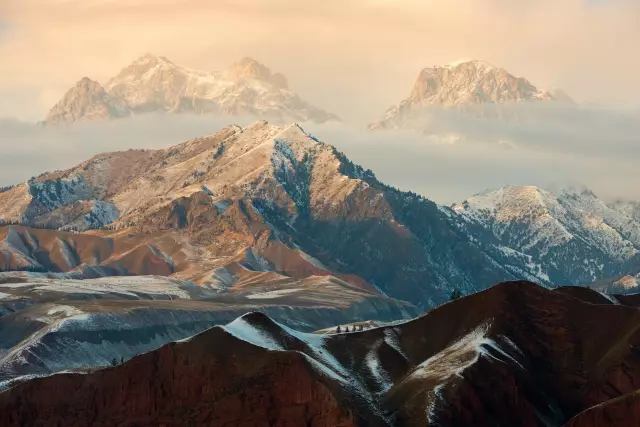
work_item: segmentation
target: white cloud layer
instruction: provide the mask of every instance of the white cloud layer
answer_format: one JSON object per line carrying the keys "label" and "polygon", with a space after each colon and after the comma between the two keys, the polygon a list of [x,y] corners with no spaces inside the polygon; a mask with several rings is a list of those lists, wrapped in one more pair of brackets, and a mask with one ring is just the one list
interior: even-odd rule
{"label": "white cloud layer", "polygon": [[[410,132],[372,132],[346,125],[303,124],[304,129],[347,154],[353,161],[373,170],[382,181],[405,190],[412,190],[443,204],[460,201],[480,191],[512,184],[547,186],[559,182],[570,182],[588,185],[599,195],[607,198],[622,197],[640,200],[640,188],[637,184],[637,161],[640,157],[640,113],[617,113],[592,109],[562,108],[534,108],[526,111],[527,121],[517,124],[496,120],[477,120],[451,112],[436,112],[432,123],[439,123],[433,129],[439,133],[461,136],[462,140],[454,144]],[[7,143],[0,158],[0,186],[23,181],[44,171],[71,167],[97,153],[135,148],[160,148],[179,143],[189,138],[212,133],[233,122],[244,126],[252,120],[244,118],[219,118],[188,116],[163,117],[150,115],[128,120],[82,125],[69,129],[42,128],[13,121],[0,122],[0,141]],[[516,148],[506,149],[497,141],[509,141]]]}

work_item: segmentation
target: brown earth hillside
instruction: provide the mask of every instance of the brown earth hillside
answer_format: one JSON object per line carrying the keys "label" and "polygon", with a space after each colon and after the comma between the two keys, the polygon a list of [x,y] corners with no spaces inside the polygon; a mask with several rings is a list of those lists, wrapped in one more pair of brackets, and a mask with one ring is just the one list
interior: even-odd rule
{"label": "brown earth hillside", "polygon": [[[200,426],[223,418],[221,406],[213,404],[224,397],[237,406],[227,425],[284,425],[293,421],[313,425],[464,426],[485,427],[540,426],[586,426],[615,425],[615,419],[637,423],[635,393],[640,382],[640,311],[633,307],[598,302],[596,297],[575,298],[564,290],[549,290],[527,282],[508,282],[439,307],[410,322],[355,332],[323,335],[298,333],[258,313],[243,316],[225,327],[212,329],[187,341],[169,345],[117,367],[87,375],[65,374],[27,382],[0,394],[0,419],[6,426],[65,422],[71,413],[79,420],[137,425],[171,424],[179,412],[183,423]],[[302,383],[292,382],[286,374],[271,374],[294,360],[300,360],[290,369]],[[298,409],[273,409],[297,393]],[[323,413],[315,425],[310,418],[289,418],[298,413]],[[205,396],[201,401],[186,396]],[[320,396],[309,400],[300,396]]]}

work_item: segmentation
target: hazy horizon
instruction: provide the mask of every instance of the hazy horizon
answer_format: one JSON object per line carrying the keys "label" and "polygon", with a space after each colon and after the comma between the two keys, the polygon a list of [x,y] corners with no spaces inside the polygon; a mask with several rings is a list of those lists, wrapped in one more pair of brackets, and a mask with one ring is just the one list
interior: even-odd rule
{"label": "hazy horizon", "polygon": [[581,103],[616,109],[639,108],[640,86],[636,83],[640,57],[634,54],[640,41],[640,3],[630,0],[590,0],[542,1],[466,0],[396,1],[372,0],[339,1],[245,0],[208,2],[201,0],[7,0],[0,6],[0,57],[11,59],[0,63],[0,116],[38,122],[75,82],[85,75],[102,83],[143,53],[151,52],[193,69],[222,70],[241,57],[250,56],[288,77],[291,88],[311,103],[336,114],[349,123],[361,124],[373,121],[389,107],[407,96],[421,68],[465,58],[482,59],[527,78],[540,88],[560,87]]}
{"label": "hazy horizon", "polygon": [[[136,58],[148,52],[165,57],[188,68],[221,71],[242,57],[252,57],[288,78],[290,88],[307,101],[342,118],[344,123],[324,125],[304,124],[311,132],[342,150],[356,162],[374,170],[381,180],[448,205],[487,189],[512,184],[544,186],[554,181],[574,181],[588,186],[604,197],[640,198],[632,176],[640,147],[640,86],[636,70],[640,69],[640,55],[634,54],[640,42],[640,2],[629,0],[541,0],[534,3],[523,0],[361,0],[345,1],[243,0],[211,2],[198,0],[6,0],[0,4],[0,57],[11,59],[0,62],[0,119],[0,141],[4,152],[0,160],[0,186],[16,183],[48,170],[69,168],[97,153],[132,148],[163,148],[235,123],[246,124],[250,118],[223,116],[159,118],[154,116],[103,123],[82,124],[69,129],[43,129],[27,124],[42,120],[49,109],[84,75],[103,83]],[[464,58],[484,60],[527,79],[540,88],[563,88],[580,106],[534,109],[526,124],[477,119],[451,111],[432,111],[425,116],[432,138],[410,132],[365,132],[365,124],[376,121],[386,109],[407,96],[421,68]],[[463,139],[455,144],[447,144],[447,136]],[[500,141],[516,148],[507,151]]]}
{"label": "hazy horizon", "polygon": [[[462,201],[476,193],[509,185],[535,185],[544,188],[555,183],[568,183],[586,185],[604,199],[622,198],[640,201],[640,189],[632,178],[640,152],[637,136],[640,132],[640,115],[626,115],[603,110],[557,106],[529,106],[524,111],[528,114],[526,123],[510,122],[497,119],[477,119],[459,112],[434,109],[427,112],[427,120],[438,125],[432,128],[436,134],[428,137],[412,131],[368,131],[360,127],[342,123],[319,124],[302,123],[304,130],[342,151],[354,162],[373,170],[381,181],[407,191],[411,190],[439,203],[447,205]],[[214,133],[231,124],[247,125],[257,119],[249,117],[178,115],[165,116],[150,114],[128,119],[91,123],[81,123],[71,127],[41,127],[13,121],[0,121],[0,140],[10,142],[10,146],[0,158],[0,186],[18,183],[46,171],[70,168],[98,153],[140,148],[153,149],[163,148],[180,143],[192,138]],[[508,142],[512,148],[508,150],[498,142]],[[459,142],[451,143],[448,136],[456,136]]]}

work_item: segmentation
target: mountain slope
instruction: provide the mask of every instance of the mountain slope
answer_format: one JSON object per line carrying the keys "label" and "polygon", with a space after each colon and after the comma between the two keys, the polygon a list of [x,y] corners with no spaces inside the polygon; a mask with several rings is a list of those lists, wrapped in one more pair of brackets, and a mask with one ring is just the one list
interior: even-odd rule
{"label": "mountain slope", "polygon": [[[0,388],[30,376],[41,376],[76,368],[108,366],[113,359],[130,358],[138,354],[154,350],[170,341],[182,339],[217,325],[224,324],[249,311],[260,310],[282,323],[304,330],[323,328],[336,324],[373,319],[385,322],[411,317],[420,313],[413,306],[364,290],[332,277],[315,277],[277,281],[268,277],[247,271],[237,292],[225,293],[189,282],[156,276],[82,278],[77,274],[0,273]],[[260,282],[263,292],[257,292],[251,280]]]}
{"label": "mountain slope", "polygon": [[533,186],[511,186],[479,194],[453,207],[453,211],[470,223],[479,224],[494,235],[507,250],[514,250],[532,257],[551,282],[558,284],[584,284],[629,271],[638,263],[640,243],[640,223],[621,213],[610,208],[587,189],[560,189],[552,193]]}
{"label": "mountain slope", "polygon": [[[144,425],[159,422],[168,425],[241,425],[258,425],[268,421],[271,425],[364,426],[450,426],[505,427],[514,425],[548,427],[602,425],[594,405],[615,406],[611,403],[633,397],[640,377],[640,366],[635,349],[640,338],[637,327],[640,314],[635,307],[614,304],[593,291],[583,289],[580,297],[561,291],[551,291],[526,282],[503,283],[486,291],[443,305],[412,321],[358,332],[324,335],[301,333],[277,323],[261,313],[250,313],[223,327],[216,327],[192,338],[167,345],[154,352],[134,358],[120,366],[88,374],[69,373],[28,381],[0,394],[0,423],[7,426],[88,423],[108,426],[126,420]],[[630,419],[634,406],[616,404],[616,419]]]}
{"label": "mountain slope", "polygon": [[[333,147],[314,138],[297,125],[274,126],[262,121],[246,127],[230,126],[213,135],[199,138],[162,150],[134,150],[98,155],[74,168],[45,174],[0,193],[0,219],[34,226],[86,230],[81,237],[56,231],[25,231],[14,225],[4,235],[4,267],[81,273],[90,266],[109,274],[161,274],[232,292],[245,288],[245,282],[263,290],[256,278],[278,286],[313,276],[333,277],[359,287],[427,307],[446,301],[454,287],[472,293],[504,280],[525,279],[548,285],[588,283],[639,271],[640,223],[603,203],[587,190],[550,193],[534,187],[511,187],[480,195],[450,209],[411,193],[401,192],[378,181],[373,173],[355,165]],[[110,250],[94,255],[97,248],[108,243]],[[145,260],[155,260],[152,271]],[[255,273],[243,272],[248,264]]]}
{"label": "mountain slope", "polygon": [[570,98],[561,91],[554,92],[539,89],[524,78],[514,76],[505,70],[482,61],[472,60],[465,60],[446,65],[426,68],[421,71],[408,98],[388,110],[379,121],[370,125],[370,129],[384,129],[411,128],[419,125],[421,114],[426,108],[447,108],[479,114],[493,114],[501,111],[481,108],[483,106],[498,105],[507,105],[526,102],[551,101],[572,102]]}
{"label": "mountain slope", "polygon": [[46,123],[55,125],[64,123],[94,121],[127,117],[131,114],[131,111],[125,102],[116,96],[107,93],[100,84],[85,77],[79,81],[73,88],[68,91],[65,95],[49,112],[46,119]]}
{"label": "mountain slope", "polygon": [[[306,121],[323,122],[338,119],[334,116],[305,102],[296,94],[289,90],[286,78],[278,73],[273,73],[265,66],[250,58],[244,58],[223,72],[209,72],[192,70],[177,65],[165,58],[146,54],[123,69],[106,83],[104,90],[94,81],[96,94],[88,90],[81,90],[77,87],[69,91],[65,96],[50,112],[45,123],[54,124],[125,117],[131,114],[157,113],[166,114],[191,113],[197,114],[246,115],[280,121]],[[117,104],[118,108],[110,107]]]}
{"label": "mountain slope", "polygon": [[[252,264],[254,270],[297,278],[313,275],[331,275],[363,288],[378,289],[397,299],[414,300],[425,307],[446,300],[454,285],[470,292],[513,277],[532,277],[520,256],[509,257],[492,246],[493,239],[488,233],[479,240],[471,228],[450,211],[414,194],[400,192],[379,182],[372,173],[355,165],[329,145],[319,142],[296,125],[280,127],[258,122],[244,129],[233,125],[212,136],[192,140],[165,150],[131,151],[98,155],[72,169],[45,174],[0,194],[0,219],[56,227],[79,223],[77,211],[70,207],[96,201],[118,216],[107,229],[87,231],[86,245],[75,238],[59,237],[78,253],[93,254],[92,244],[102,239],[112,243],[108,257],[76,257],[72,264],[43,265],[33,253],[40,247],[25,233],[19,243],[5,247],[13,266],[44,268],[65,272],[87,265],[107,267],[135,274],[159,274],[140,270],[144,253],[160,261],[156,264],[170,266],[172,277],[218,288],[226,288],[219,269],[238,277],[238,265]],[[57,246],[46,252],[48,259],[58,257]],[[105,225],[93,217],[92,224]],[[501,264],[513,266],[508,272]]]}
{"label": "mountain slope", "polygon": [[618,199],[606,204],[610,207],[610,208],[619,212],[626,216],[638,221],[640,221],[640,202],[634,201],[622,200]]}

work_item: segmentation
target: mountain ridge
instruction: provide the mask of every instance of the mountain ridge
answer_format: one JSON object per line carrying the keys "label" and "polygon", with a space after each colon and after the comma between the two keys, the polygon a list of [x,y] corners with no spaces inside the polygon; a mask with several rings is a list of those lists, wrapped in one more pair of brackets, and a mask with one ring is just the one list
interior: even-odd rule
{"label": "mountain ridge", "polygon": [[[84,231],[93,237],[61,237],[40,253],[30,231],[9,232],[5,268],[53,268],[64,273],[81,268],[81,264],[134,274],[147,274],[139,260],[147,256],[159,261],[154,266],[175,278],[224,289],[227,272],[249,262],[256,270],[271,274],[279,284],[283,277],[305,278],[310,274],[330,275],[361,287],[380,290],[397,299],[418,301],[423,308],[445,301],[454,287],[473,293],[499,281],[521,278],[549,285],[566,284],[577,285],[636,272],[640,231],[638,224],[590,194],[561,196],[564,206],[552,194],[528,186],[532,197],[521,198],[517,190],[498,204],[498,199],[451,207],[440,206],[416,194],[397,190],[379,181],[374,173],[352,163],[345,155],[304,131],[299,125],[275,126],[260,120],[247,127],[229,126],[210,136],[193,139],[163,150],[135,150],[100,154],[69,170],[47,173],[0,193],[0,217],[4,222]],[[549,250],[541,246],[540,224],[526,219],[529,214],[509,208],[514,203],[548,222],[557,223],[553,215],[563,215]],[[115,250],[102,257],[86,257],[103,241],[115,241]],[[536,201],[541,198],[551,201],[552,210]],[[67,245],[79,253],[69,259]],[[585,253],[586,264],[577,259]],[[569,266],[563,274],[561,265]]]}
{"label": "mountain ridge", "polygon": [[635,270],[640,258],[640,222],[600,200],[593,192],[585,188],[560,187],[547,191],[535,186],[508,186],[478,194],[461,203],[453,205],[452,210],[468,221],[480,224],[502,242],[504,246],[531,256],[539,261],[551,282],[558,284],[567,284],[571,282],[570,276],[578,261],[582,260],[583,267],[577,281],[572,284],[587,284],[614,275]]}
{"label": "mountain ridge", "polygon": [[[403,193],[379,182],[372,173],[354,164],[332,146],[320,142],[296,125],[277,127],[262,121],[244,128],[231,126],[209,137],[198,138],[164,150],[132,150],[125,152],[100,154],[70,170],[45,174],[0,194],[3,209],[0,216],[4,221],[24,221],[28,224],[56,225],[89,223],[83,203],[97,200],[102,208],[116,213],[117,217],[105,230],[89,230],[88,234],[123,242],[128,262],[117,251],[109,258],[95,258],[97,265],[114,265],[134,273],[139,266],[138,257],[158,251],[171,263],[161,262],[177,278],[218,287],[217,269],[233,267],[251,251],[268,261],[262,269],[292,273],[310,262],[301,260],[296,248],[326,270],[357,277],[401,299],[413,299],[417,292],[425,305],[446,299],[455,276],[468,291],[488,286],[493,282],[513,277],[469,238],[467,229],[447,210],[412,193]],[[42,268],[31,253],[31,239],[25,237],[27,244],[7,246],[11,268],[25,263]],[[474,273],[461,260],[474,253],[479,269]],[[380,241],[372,230],[397,245],[395,252]],[[411,285],[417,281],[438,293],[423,292]],[[64,240],[80,253],[85,243],[75,243],[66,236]],[[69,262],[51,264],[67,272]],[[59,260],[59,246],[54,246],[50,255]],[[368,247],[363,253],[354,252],[354,247]],[[91,222],[99,228],[108,225]],[[429,252],[436,245],[440,252]]]}
{"label": "mountain ridge", "polygon": [[[268,419],[273,425],[362,426],[405,426],[412,427],[472,425],[482,427],[532,426],[613,426],[626,415],[636,413],[636,384],[640,374],[634,349],[639,339],[637,331],[638,305],[610,301],[591,289],[577,288],[545,289],[529,282],[508,282],[440,306],[413,320],[357,332],[316,334],[298,332],[258,312],[245,314],[225,326],[217,326],[193,337],[168,344],[116,366],[92,372],[66,373],[19,383],[0,395],[0,422],[6,426],[62,424],[69,420],[108,425],[123,419],[145,424],[158,419],[168,426],[195,424],[258,424]],[[604,417],[597,408],[605,404],[613,414]],[[634,405],[619,404],[631,399]]]}
{"label": "mountain ridge", "polygon": [[[369,125],[369,130],[387,129],[414,128],[419,125],[421,115],[430,108],[452,109],[476,115],[487,116],[509,114],[509,111],[501,110],[499,106],[517,105],[519,103],[556,101],[557,102],[573,103],[570,97],[561,90],[552,91],[539,89],[526,79],[514,76],[506,70],[483,61],[475,60],[461,60],[445,65],[437,65],[425,68],[420,72],[410,92],[409,96],[398,104],[389,108],[378,121]],[[484,106],[496,106],[496,109],[488,109]]]}
{"label": "mountain ridge", "polygon": [[285,121],[309,121],[322,122],[339,120],[336,116],[310,105],[289,89],[286,77],[279,73],[272,73],[270,69],[251,58],[244,58],[232,64],[227,70],[216,72],[199,71],[180,66],[166,58],[148,53],[133,61],[105,83],[103,87],[93,81],[94,91],[83,90],[82,83],[89,78],[84,78],[61,99],[50,111],[43,123],[50,125],[71,124],[75,122],[124,118],[132,115],[153,113],[168,114],[191,113],[195,114],[242,115]]}

